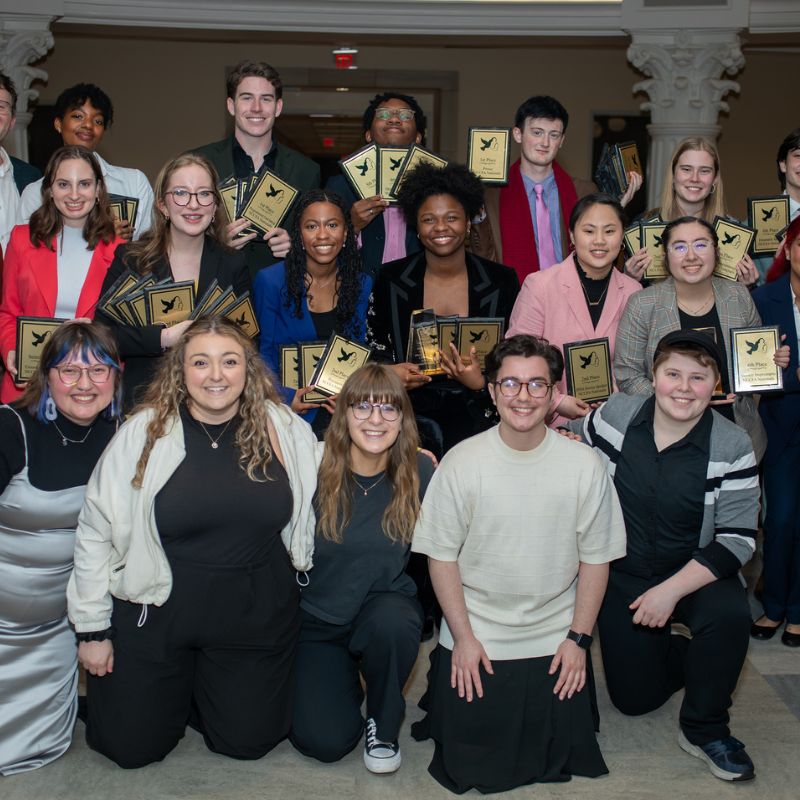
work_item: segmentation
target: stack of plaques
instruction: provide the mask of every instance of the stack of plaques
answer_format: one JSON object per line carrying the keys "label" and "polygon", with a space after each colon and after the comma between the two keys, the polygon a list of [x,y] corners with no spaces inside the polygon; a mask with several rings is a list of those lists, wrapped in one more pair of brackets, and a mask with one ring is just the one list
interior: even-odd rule
{"label": "stack of plaques", "polygon": [[430,163],[440,168],[446,166],[448,162],[439,156],[417,145],[409,147],[380,147],[372,142],[339,162],[342,171],[359,197],[365,199],[379,195],[391,203],[397,202],[397,192],[407,172],[422,163]]}
{"label": "stack of plaques", "polygon": [[109,212],[112,219],[124,221],[130,223],[131,229],[135,228],[139,204],[139,199],[135,197],[131,197],[113,194],[109,194]]}
{"label": "stack of plaques", "polygon": [[237,296],[232,287],[222,288],[215,279],[202,297],[196,302],[194,280],[175,282],[170,279],[157,280],[152,274],[143,277],[126,270],[99,300],[97,307],[122,325],[139,326],[158,324],[170,326],[188,319],[195,319],[201,316],[223,316],[235,323],[247,336],[254,337],[258,335],[259,329],[249,292]]}
{"label": "stack of plaques", "polygon": [[229,222],[242,218],[247,219],[251,224],[239,235],[246,235],[252,232],[262,235],[274,228],[280,226],[298,194],[298,190],[268,170],[244,180],[238,180],[234,177],[229,177],[218,185],[222,201],[222,205]]}
{"label": "stack of plaques", "polygon": [[370,349],[364,345],[334,333],[327,342],[317,341],[281,346],[281,383],[288,388],[295,389],[313,385],[316,389],[303,397],[304,402],[315,403],[322,403],[339,394],[347,378],[368,361],[371,353]]}
{"label": "stack of plaques", "polygon": [[611,146],[604,144],[594,177],[595,182],[601,191],[616,197],[621,197],[627,189],[629,184],[628,176],[630,172],[638,172],[644,179],[644,171],[635,141]]}
{"label": "stack of plaques", "polygon": [[505,322],[503,318],[489,318],[446,316],[437,316],[432,309],[422,309],[412,312],[406,358],[408,362],[417,365],[423,374],[434,376],[446,374],[441,365],[441,351],[450,354],[449,344],[454,343],[461,358],[468,365],[470,358],[470,351],[474,346],[481,369],[485,368],[485,357],[503,337]]}

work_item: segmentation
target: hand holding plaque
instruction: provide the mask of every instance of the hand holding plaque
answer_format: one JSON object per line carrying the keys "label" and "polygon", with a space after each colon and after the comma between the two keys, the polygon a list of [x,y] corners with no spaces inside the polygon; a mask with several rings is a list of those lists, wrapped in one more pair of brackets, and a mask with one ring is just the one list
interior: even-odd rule
{"label": "hand holding plaque", "polygon": [[607,400],[613,389],[609,338],[602,338],[565,343],[563,349],[566,372],[567,393],[588,403]]}
{"label": "hand holding plaque", "polygon": [[740,394],[779,391],[783,389],[783,371],[774,361],[775,354],[781,345],[779,326],[765,326],[748,328],[734,328],[730,329],[731,341],[731,352],[733,367],[733,392]]}
{"label": "hand holding plaque", "polygon": [[748,252],[755,235],[755,230],[723,217],[715,217],[714,228],[718,237],[718,262],[713,275],[733,281],[738,280],[738,273],[737,264]]}
{"label": "hand holding plaque", "polygon": [[755,230],[752,251],[754,255],[774,255],[781,239],[780,233],[786,228],[791,220],[789,199],[788,195],[766,197],[752,197],[747,200],[749,226]]}
{"label": "hand holding plaque", "polygon": [[338,395],[348,377],[367,362],[371,353],[370,349],[364,345],[334,333],[330,338],[313,374],[310,383],[314,385],[317,391],[328,398]]}
{"label": "hand holding plaque", "polygon": [[659,279],[668,277],[669,273],[666,263],[666,254],[662,239],[665,226],[664,222],[649,222],[641,224],[641,246],[645,248],[651,259],[651,263],[644,272],[644,277],[648,279]]}

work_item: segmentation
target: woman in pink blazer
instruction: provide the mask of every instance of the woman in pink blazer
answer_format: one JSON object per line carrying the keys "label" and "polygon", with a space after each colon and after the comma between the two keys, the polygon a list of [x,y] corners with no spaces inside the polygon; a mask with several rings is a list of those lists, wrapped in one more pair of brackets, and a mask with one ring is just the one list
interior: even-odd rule
{"label": "woman in pink blazer", "polygon": [[4,260],[0,314],[0,351],[6,370],[0,390],[0,400],[7,403],[16,399],[22,392],[13,379],[16,374],[16,321],[19,316],[67,318],[93,318],[105,275],[113,258],[115,247],[123,241],[115,237],[113,222],[108,212],[108,199],[99,165],[90,151],[80,146],[65,146],[56,151],[48,162],[42,185],[42,205],[32,216],[29,223],[13,229]]}
{"label": "woman in pink blazer", "polygon": [[[564,261],[546,270],[533,273],[526,278],[514,306],[507,337],[522,333],[541,336],[563,350],[564,343],[608,337],[612,363],[617,327],[628,298],[641,288],[640,284],[613,267],[622,246],[624,223],[623,209],[611,195],[596,193],[585,196],[574,207],[569,223],[570,237],[574,250]],[[564,375],[554,391],[551,409],[555,415],[550,425],[559,425],[564,419],[584,415],[589,409],[587,404],[566,394],[566,380]]]}

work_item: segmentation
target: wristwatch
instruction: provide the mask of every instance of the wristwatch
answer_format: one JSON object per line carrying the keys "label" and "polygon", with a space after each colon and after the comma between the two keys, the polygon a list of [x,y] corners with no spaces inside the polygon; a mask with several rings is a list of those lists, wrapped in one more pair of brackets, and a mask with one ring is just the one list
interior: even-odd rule
{"label": "wristwatch", "polygon": [[570,628],[566,638],[576,643],[581,649],[589,650],[593,641],[593,637],[591,635],[583,633],[578,633],[571,629]]}

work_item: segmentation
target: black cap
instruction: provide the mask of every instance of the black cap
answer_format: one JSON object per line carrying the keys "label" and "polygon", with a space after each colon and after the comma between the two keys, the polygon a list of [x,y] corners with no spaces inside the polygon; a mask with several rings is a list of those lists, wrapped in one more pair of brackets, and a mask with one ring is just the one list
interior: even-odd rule
{"label": "black cap", "polygon": [[715,340],[711,335],[701,331],[688,329],[689,330],[677,330],[669,333],[660,340],[656,348],[654,355],[654,360],[663,348],[679,345],[692,344],[700,347],[712,357],[716,364],[719,372],[723,373],[723,355],[718,345]]}

